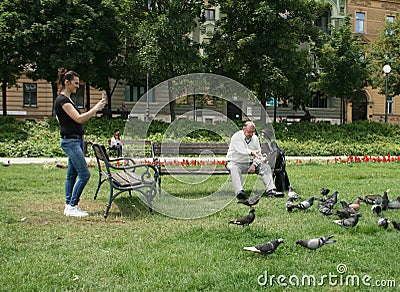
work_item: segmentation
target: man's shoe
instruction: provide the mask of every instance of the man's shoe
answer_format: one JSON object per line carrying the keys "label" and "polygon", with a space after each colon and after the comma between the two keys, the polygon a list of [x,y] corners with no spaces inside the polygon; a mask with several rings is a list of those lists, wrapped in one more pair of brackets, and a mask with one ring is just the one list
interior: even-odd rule
{"label": "man's shoe", "polygon": [[284,193],[279,191],[276,191],[274,195],[276,197],[284,197]]}
{"label": "man's shoe", "polygon": [[244,200],[250,197],[245,193],[245,191],[243,190],[239,192],[236,196],[237,199],[242,200]]}
{"label": "man's shoe", "polygon": [[262,196],[269,197],[275,197],[276,195],[276,191],[275,189],[271,189],[273,190],[265,191],[263,192]]}
{"label": "man's shoe", "polygon": [[82,211],[78,206],[79,205],[73,206],[67,205],[65,208],[64,213],[66,216],[77,217],[85,217],[89,215],[86,211]]}

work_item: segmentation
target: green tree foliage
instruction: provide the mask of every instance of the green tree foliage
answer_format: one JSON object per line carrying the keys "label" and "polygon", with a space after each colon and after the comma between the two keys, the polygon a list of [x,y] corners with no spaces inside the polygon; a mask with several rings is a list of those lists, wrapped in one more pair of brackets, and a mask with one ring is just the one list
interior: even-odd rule
{"label": "green tree foliage", "polygon": [[319,44],[320,31],[313,23],[326,7],[324,4],[313,1],[256,1],[220,0],[221,10],[224,16],[219,24],[218,30],[206,50],[212,71],[216,73],[227,75],[242,83],[255,92],[263,105],[272,96],[289,99],[296,109],[308,103],[310,99],[308,87],[309,74],[312,70],[312,65],[308,57],[308,42],[313,39],[315,44]]}
{"label": "green tree foliage", "polygon": [[383,29],[379,32],[377,40],[370,44],[369,58],[372,60],[370,66],[372,77],[372,84],[374,88],[380,88],[380,93],[385,94],[385,85],[386,79],[383,70],[384,65],[391,65],[391,71],[388,77],[388,87],[389,95],[395,96],[400,94],[400,81],[399,77],[400,71],[400,19],[396,16],[394,23],[387,22]]}
{"label": "green tree foliage", "polygon": [[[135,82],[139,79],[145,80],[147,73],[150,77],[150,85],[155,85],[163,81],[180,75],[197,72],[201,70],[201,59],[199,55],[199,45],[192,40],[191,34],[196,28],[196,21],[201,21],[202,17],[202,13],[203,1],[185,0],[160,0],[158,1],[139,1],[127,2],[127,7],[134,5],[137,18],[133,17],[131,18],[124,16],[127,22],[126,39],[127,64],[126,77],[128,81]],[[175,103],[172,99],[170,103],[171,120],[175,118],[174,111]]]}
{"label": "green tree foliage", "polygon": [[314,85],[316,89],[329,95],[338,97],[350,101],[356,101],[360,96],[360,92],[363,92],[369,78],[367,63],[365,56],[365,51],[360,39],[352,34],[350,19],[348,15],[338,29],[332,28],[332,35],[326,35],[327,40],[323,46],[315,49],[317,57],[317,63],[320,69],[317,81]]}
{"label": "green tree foliage", "polygon": [[112,1],[92,0],[77,1],[65,0],[44,0],[40,1],[26,0],[20,0],[20,6],[29,6],[30,26],[26,32],[26,39],[28,43],[28,53],[34,69],[30,76],[35,79],[44,79],[54,83],[57,76],[57,68],[62,67],[79,72],[82,79],[100,89],[109,90],[109,77],[114,77],[112,64],[115,60],[120,49],[120,41],[118,35],[120,26],[117,8]]}
{"label": "green tree foliage", "polygon": [[13,1],[5,0],[0,2],[0,81],[2,84],[2,95],[3,115],[6,115],[6,98],[7,86],[11,86],[15,84],[21,72],[21,67],[25,62],[22,52],[24,51],[24,30],[27,20],[27,15],[23,13],[19,10],[19,5],[18,1]]}

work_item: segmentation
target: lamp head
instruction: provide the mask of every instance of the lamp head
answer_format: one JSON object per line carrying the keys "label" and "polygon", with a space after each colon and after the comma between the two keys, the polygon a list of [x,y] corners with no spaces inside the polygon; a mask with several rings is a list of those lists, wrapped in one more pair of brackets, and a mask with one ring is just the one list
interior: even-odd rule
{"label": "lamp head", "polygon": [[390,65],[384,65],[383,68],[383,70],[385,74],[389,74],[391,72],[391,68]]}

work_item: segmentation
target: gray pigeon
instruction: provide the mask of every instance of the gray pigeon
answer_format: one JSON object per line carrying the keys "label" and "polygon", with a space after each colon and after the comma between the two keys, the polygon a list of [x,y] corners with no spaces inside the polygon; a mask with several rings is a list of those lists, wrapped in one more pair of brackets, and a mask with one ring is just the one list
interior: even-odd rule
{"label": "gray pigeon", "polygon": [[371,209],[372,213],[372,215],[377,214],[379,216],[382,210],[382,209],[381,205],[377,204],[373,204],[375,205],[372,205]]}
{"label": "gray pigeon", "polygon": [[400,223],[398,223],[395,221],[391,220],[392,223],[394,228],[400,231]]}
{"label": "gray pigeon", "polygon": [[389,224],[388,219],[389,218],[381,217],[383,216],[379,217],[378,222],[378,226],[383,228],[386,229],[387,229]]}
{"label": "gray pigeon", "polygon": [[267,258],[269,254],[271,254],[275,252],[275,251],[282,242],[283,244],[283,240],[282,238],[278,238],[280,239],[271,242],[267,242],[262,244],[258,244],[254,246],[248,247],[244,247],[243,250],[254,252],[263,255]]}
{"label": "gray pigeon", "polygon": [[237,203],[243,204],[247,206],[251,207],[257,204],[258,204],[259,201],[262,195],[258,195],[258,196],[251,197],[247,199],[243,200],[239,200]]}
{"label": "gray pigeon", "polygon": [[338,220],[333,220],[333,222],[345,228],[355,227],[357,225],[359,217],[361,217],[363,216],[359,213],[355,213],[357,214],[352,214],[350,218],[346,219]]}
{"label": "gray pigeon", "polygon": [[291,212],[296,205],[293,201],[294,200],[293,198],[289,198],[287,202],[285,204],[286,210],[289,212]]}
{"label": "gray pigeon", "polygon": [[249,213],[249,214],[241,218],[234,220],[228,222],[231,224],[241,225],[242,227],[247,226],[248,226],[254,221],[255,217],[255,210],[256,209],[252,208]]}
{"label": "gray pigeon", "polygon": [[328,216],[334,214],[335,214],[333,210],[323,204],[318,204],[318,211],[322,213],[323,215]]}
{"label": "gray pigeon", "polygon": [[354,213],[355,215],[355,211],[353,210],[354,211],[350,211],[347,209],[342,209],[340,210],[335,210],[334,209],[333,214],[337,215],[340,219],[346,219],[350,218]]}
{"label": "gray pigeon", "polygon": [[330,191],[330,189],[328,189],[322,188],[320,192],[323,196],[326,196]]}
{"label": "gray pigeon", "polygon": [[335,205],[337,203],[338,197],[338,191],[335,191],[334,193],[325,200],[325,204],[331,204]]}
{"label": "gray pigeon", "polygon": [[361,202],[365,202],[365,203],[370,205],[377,204],[381,204],[382,202],[382,197],[378,194],[374,195],[368,195],[364,197],[366,198],[357,197],[359,198]]}
{"label": "gray pigeon", "polygon": [[344,209],[350,208],[350,204],[343,200],[340,201],[340,202],[342,206],[343,210]]}
{"label": "gray pigeon", "polygon": [[296,205],[295,204],[295,208],[302,209],[300,210],[307,211],[305,210],[309,208],[313,205],[314,201],[314,199],[316,198],[312,197],[307,200],[303,201]]}
{"label": "gray pigeon", "polygon": [[288,189],[288,198],[291,199],[296,200],[300,199],[300,196],[295,192],[291,186],[289,186]]}
{"label": "gray pigeon", "polygon": [[388,205],[388,209],[400,209],[400,201],[398,197],[396,200],[389,200]]}
{"label": "gray pigeon", "polygon": [[326,244],[334,243],[337,241],[335,240],[331,240],[329,239],[333,237],[333,235],[328,235],[328,236],[306,240],[297,240],[296,243],[306,248],[313,250],[315,250],[321,247]]}
{"label": "gray pigeon", "polygon": [[353,208],[349,207],[349,205],[348,203],[344,201],[340,201],[341,205],[342,205],[343,209],[334,211],[334,214],[338,215],[340,219],[350,218],[351,215],[357,213]]}
{"label": "gray pigeon", "polygon": [[388,202],[389,204],[388,194],[387,194],[389,190],[385,191],[382,197],[382,201],[381,206],[382,206],[382,210],[385,211],[388,209]]}

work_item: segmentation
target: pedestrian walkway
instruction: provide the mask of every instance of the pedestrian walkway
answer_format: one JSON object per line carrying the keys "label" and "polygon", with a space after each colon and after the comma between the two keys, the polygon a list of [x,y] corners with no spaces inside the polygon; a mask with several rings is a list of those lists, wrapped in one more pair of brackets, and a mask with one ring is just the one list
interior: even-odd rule
{"label": "pedestrian walkway", "polygon": [[[14,158],[0,157],[0,163],[8,164],[8,162],[11,164],[34,164],[55,163],[53,164],[60,163],[66,163],[68,159],[67,157],[51,158],[40,157],[38,158]],[[344,159],[348,157],[344,156],[309,156],[311,157],[303,156],[285,156],[286,160],[291,161],[289,160],[302,161],[312,161],[325,160]],[[89,157],[85,159],[89,162],[95,161],[95,157],[91,158]],[[220,159],[225,159],[224,157]]]}

